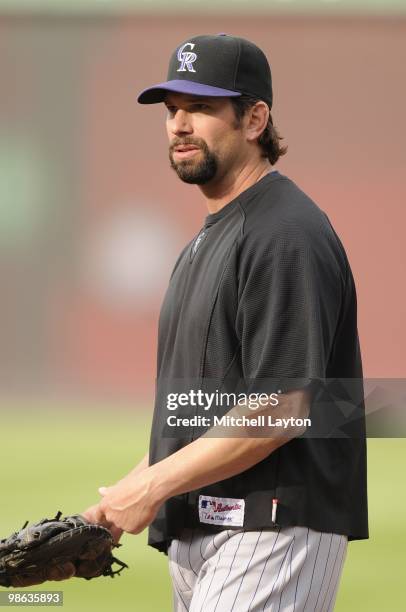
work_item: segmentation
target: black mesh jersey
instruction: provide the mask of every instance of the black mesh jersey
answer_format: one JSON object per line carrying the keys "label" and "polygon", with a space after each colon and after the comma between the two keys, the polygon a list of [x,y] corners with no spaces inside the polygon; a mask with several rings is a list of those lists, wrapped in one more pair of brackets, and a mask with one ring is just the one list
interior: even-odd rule
{"label": "black mesh jersey", "polygon": [[[150,464],[156,463],[192,441],[197,434],[190,428],[184,438],[165,437],[166,395],[178,388],[179,381],[199,381],[202,386],[214,379],[218,388],[226,389],[229,381],[240,379],[255,381],[272,378],[285,380],[285,390],[289,389],[289,379],[338,378],[363,379],[357,331],[356,296],[353,278],[344,250],[326,215],[293,181],[277,172],[271,172],[215,214],[209,214],[201,231],[182,251],[173,270],[160,315],[159,330],[156,398],[150,445]],[[284,526],[307,526],[319,531],[347,534],[350,539],[368,538],[366,487],[366,449],[363,417],[353,425],[356,434],[341,438],[317,439],[302,437],[291,440],[255,466],[231,478],[168,500],[161,508],[149,531],[149,544],[165,552],[170,541],[185,527],[199,527],[213,531],[222,527],[199,523],[198,495],[245,499],[244,529],[272,528],[272,498],[278,497],[278,524]],[[190,406],[190,415],[197,414],[197,408]]]}

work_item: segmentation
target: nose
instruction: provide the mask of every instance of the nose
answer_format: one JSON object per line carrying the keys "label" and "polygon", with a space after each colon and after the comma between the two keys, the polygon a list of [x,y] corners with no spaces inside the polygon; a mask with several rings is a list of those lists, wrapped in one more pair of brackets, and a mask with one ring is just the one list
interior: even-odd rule
{"label": "nose", "polygon": [[193,131],[190,114],[184,110],[180,109],[177,109],[174,115],[169,121],[170,130],[174,135],[178,136],[187,134],[191,134]]}

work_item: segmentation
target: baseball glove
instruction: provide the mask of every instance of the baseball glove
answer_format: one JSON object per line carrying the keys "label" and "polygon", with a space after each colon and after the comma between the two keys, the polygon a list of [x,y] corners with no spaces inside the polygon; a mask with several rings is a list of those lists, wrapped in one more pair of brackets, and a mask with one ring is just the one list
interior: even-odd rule
{"label": "baseball glove", "polygon": [[[88,580],[102,575],[113,577],[121,572],[127,565],[114,557],[111,550],[120,544],[114,544],[110,531],[102,526],[89,523],[80,515],[67,516],[61,519],[62,512],[58,512],[54,519],[45,519],[28,527],[28,520],[20,531],[0,541],[0,585],[7,587],[22,587],[40,584],[48,580],[64,580],[74,576],[84,578]],[[112,567],[114,562],[121,568],[114,571]]]}

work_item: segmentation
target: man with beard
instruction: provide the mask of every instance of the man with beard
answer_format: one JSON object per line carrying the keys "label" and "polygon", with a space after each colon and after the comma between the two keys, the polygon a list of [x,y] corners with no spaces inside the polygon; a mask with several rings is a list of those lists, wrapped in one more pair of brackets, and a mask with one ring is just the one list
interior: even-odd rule
{"label": "man with beard", "polygon": [[[263,52],[250,41],[222,34],[197,36],[182,43],[171,56],[167,81],[144,90],[138,99],[141,104],[165,103],[170,162],[181,181],[199,186],[209,213],[199,234],[184,248],[175,265],[160,314],[156,400],[149,453],[132,472],[113,486],[99,488],[103,499],[84,513],[88,519],[109,526],[118,540],[123,530],[136,535],[149,525],[149,544],[168,555],[176,611],[332,610],[349,540],[367,538],[366,469],[363,418],[354,421],[342,437],[316,438],[309,431],[318,381],[341,378],[363,379],[357,332],[355,287],[345,252],[326,215],[291,180],[272,168],[286,151],[270,117],[273,99],[270,67]],[[244,425],[200,427],[184,425],[202,414],[212,418],[226,416],[235,424],[244,417]],[[252,427],[251,415],[264,414],[271,423],[288,416],[289,428]],[[243,388],[245,401],[223,406],[221,391],[229,397]],[[265,400],[254,414],[249,402],[252,395]],[[172,409],[180,419],[178,431],[170,431]]]}

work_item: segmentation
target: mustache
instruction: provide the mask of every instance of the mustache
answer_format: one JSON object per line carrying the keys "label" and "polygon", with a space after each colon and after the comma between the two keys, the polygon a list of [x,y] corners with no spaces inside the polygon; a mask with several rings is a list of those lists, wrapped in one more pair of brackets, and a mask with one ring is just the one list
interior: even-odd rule
{"label": "mustache", "polygon": [[172,154],[175,148],[175,147],[185,145],[193,145],[202,149],[205,150],[208,148],[206,142],[202,139],[188,136],[182,137],[184,138],[177,137],[171,142],[169,150]]}

